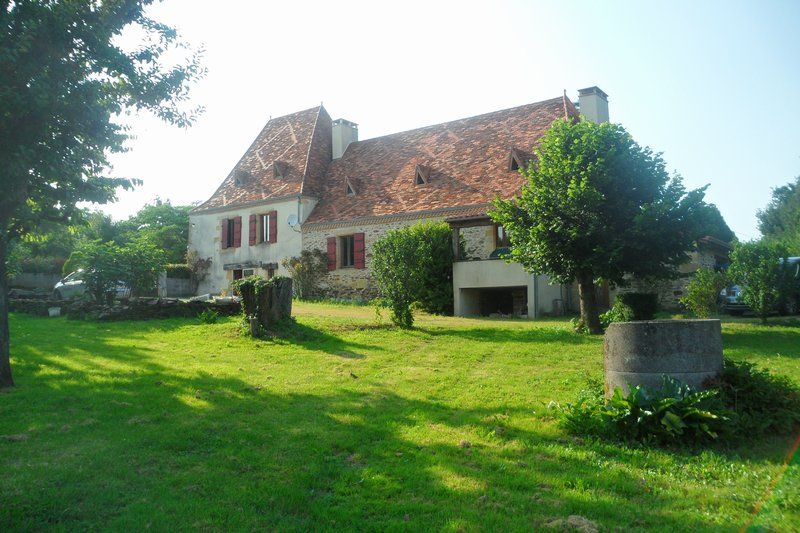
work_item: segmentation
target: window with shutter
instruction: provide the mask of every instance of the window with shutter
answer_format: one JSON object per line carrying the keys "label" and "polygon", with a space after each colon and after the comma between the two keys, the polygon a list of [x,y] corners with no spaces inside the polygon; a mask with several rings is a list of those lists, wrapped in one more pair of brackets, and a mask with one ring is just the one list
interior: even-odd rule
{"label": "window with shutter", "polygon": [[268,214],[259,215],[260,223],[260,228],[259,243],[267,243],[269,234],[269,227],[270,219]]}
{"label": "window with shutter", "polygon": [[365,233],[357,233],[353,235],[353,246],[354,264],[355,268],[360,269],[365,268]]}
{"label": "window with shutter", "polygon": [[327,267],[328,271],[332,271],[336,269],[336,265],[337,261],[336,256],[336,237],[327,237]]}
{"label": "window with shutter", "polygon": [[233,247],[237,248],[241,246],[242,217],[238,216],[233,219]]}
{"label": "window with shutter", "polygon": [[257,242],[257,216],[252,213],[249,217],[249,233],[248,237],[249,237],[248,241],[250,246],[254,246]]}
{"label": "window with shutter", "polygon": [[277,211],[273,211],[269,213],[269,226],[268,239],[269,237],[268,243],[277,243]]}
{"label": "window with shutter", "polygon": [[341,266],[343,268],[355,266],[355,256],[354,235],[340,237]]}
{"label": "window with shutter", "polygon": [[225,249],[229,247],[232,241],[230,229],[230,219],[223,219],[221,222],[221,248]]}

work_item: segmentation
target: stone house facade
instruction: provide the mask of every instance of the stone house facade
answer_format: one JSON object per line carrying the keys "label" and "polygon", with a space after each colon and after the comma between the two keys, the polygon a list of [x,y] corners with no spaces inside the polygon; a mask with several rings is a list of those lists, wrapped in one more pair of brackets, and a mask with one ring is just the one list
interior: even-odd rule
{"label": "stone house facade", "polygon": [[[502,229],[495,226],[486,214],[495,197],[508,198],[518,193],[525,180],[518,170],[526,165],[538,140],[556,119],[577,119],[578,107],[564,95],[544,101],[361,141],[357,124],[343,119],[332,120],[322,105],[270,120],[212,196],[190,213],[189,248],[212,260],[211,273],[198,290],[202,293],[226,292],[232,280],[252,274],[268,277],[288,274],[281,262],[306,250],[322,250],[328,257],[328,270],[320,286],[328,296],[352,299],[371,299],[378,293],[370,274],[373,244],[389,230],[422,221],[448,221],[461,243],[453,271],[456,314],[508,314],[532,316],[559,311],[570,306],[569,287],[550,284],[546,277],[527,274],[520,265],[508,265],[497,257],[496,251],[504,246]],[[586,119],[608,121],[608,96],[596,87],[579,90],[578,106]]]}

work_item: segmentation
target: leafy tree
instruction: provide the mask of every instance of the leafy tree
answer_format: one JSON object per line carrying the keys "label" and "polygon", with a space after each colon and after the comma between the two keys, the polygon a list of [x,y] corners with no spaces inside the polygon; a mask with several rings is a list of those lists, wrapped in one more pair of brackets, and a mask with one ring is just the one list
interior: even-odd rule
{"label": "leafy tree", "polygon": [[556,282],[567,283],[577,280],[580,298],[581,325],[593,333],[602,333],[594,284],[599,278],[618,285],[624,284],[626,274],[654,279],[673,275],[677,267],[688,259],[687,253],[702,234],[698,212],[705,208],[703,203],[704,189],[687,192],[678,176],[670,178],[660,155],[638,145],[622,126],[608,123],[598,124],[588,121],[557,120],[548,130],[536,150],[536,157],[523,172],[528,181],[518,197],[508,200],[496,199],[491,216],[498,224],[502,224],[510,237],[511,249],[506,259],[521,263],[528,271],[546,274]]}
{"label": "leafy tree", "polygon": [[372,273],[377,282],[385,304],[391,309],[391,316],[394,323],[402,327],[411,327],[413,323],[412,305],[416,303],[424,310],[434,313],[452,312],[452,264],[453,260],[452,235],[449,225],[443,222],[424,222],[388,232],[383,238],[376,242],[373,248]]}
{"label": "leafy tree", "polygon": [[735,238],[734,232],[730,229],[716,205],[712,204],[706,204],[697,212],[698,223],[702,236],[711,236],[728,243],[732,242]]}
{"label": "leafy tree", "polygon": [[73,271],[83,269],[82,279],[86,285],[87,291],[99,302],[109,302],[113,300],[117,286],[126,276],[126,266],[125,262],[126,258],[119,246],[112,242],[88,241],[79,245],[69,258],[68,263]]}
{"label": "leafy tree", "polygon": [[759,229],[766,238],[784,243],[788,247],[791,254],[796,255],[800,254],[800,175],[795,181],[783,186],[773,189],[771,201],[764,210],[759,210],[757,214],[759,221]]}
{"label": "leafy tree", "polygon": [[[187,127],[196,114],[182,111],[180,103],[188,97],[189,82],[203,74],[198,54],[187,52],[173,29],[148,17],[144,10],[154,0],[123,0],[104,2],[89,0],[0,0],[0,177],[0,326],[0,388],[13,385],[9,356],[9,345],[6,259],[10,242],[45,220],[75,221],[79,202],[103,203],[114,200],[117,187],[132,187],[133,181],[109,175],[108,154],[122,151],[128,134],[118,118],[128,111],[147,110],[171,123]],[[119,36],[127,29],[140,38],[138,47],[124,49]]]}
{"label": "leafy tree", "polygon": [[294,283],[294,289],[298,297],[302,299],[306,299],[313,298],[317,293],[319,281],[323,278],[327,271],[327,255],[319,250],[303,250],[299,256],[290,258],[284,258],[282,262],[283,266],[289,271]]}
{"label": "leafy tree", "polygon": [[717,271],[709,268],[701,268],[696,271],[686,290],[686,295],[680,299],[680,303],[700,318],[708,318],[717,311],[717,303],[720,292],[727,285],[727,277],[724,272]]}
{"label": "leafy tree", "polygon": [[735,244],[731,256],[730,276],[733,281],[741,286],[742,291],[741,298],[761,319],[762,323],[766,323],[768,315],[776,309],[785,293],[792,278],[788,265],[783,259],[789,256],[786,247],[781,244],[763,240]]}
{"label": "leafy tree", "polygon": [[189,206],[174,206],[168,201],[163,201],[156,199],[155,203],[146,205],[134,215],[126,220],[118,223],[116,228],[118,234],[117,241],[121,243],[137,240],[150,242],[165,251],[169,263],[181,263],[185,258],[188,246]]}
{"label": "leafy tree", "polygon": [[165,269],[167,253],[154,243],[146,239],[137,239],[119,248],[120,256],[119,260],[123,264],[121,281],[131,288],[131,296],[140,296],[152,292],[157,286],[159,274]]}

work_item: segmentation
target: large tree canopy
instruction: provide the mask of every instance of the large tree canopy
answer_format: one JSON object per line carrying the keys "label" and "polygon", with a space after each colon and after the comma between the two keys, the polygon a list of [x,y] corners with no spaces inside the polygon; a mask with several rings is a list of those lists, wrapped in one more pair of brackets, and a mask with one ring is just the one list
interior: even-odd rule
{"label": "large tree canopy", "polygon": [[627,273],[639,277],[668,277],[685,261],[696,240],[704,234],[701,213],[708,208],[703,202],[704,188],[687,192],[678,176],[670,178],[660,155],[638,145],[622,126],[608,123],[598,124],[588,121],[559,120],[552,125],[535,151],[535,157],[524,171],[528,181],[519,196],[507,201],[497,199],[491,217],[506,229],[511,241],[510,260],[521,263],[528,271],[549,275],[556,282],[567,283],[577,280],[581,299],[581,317],[585,326],[594,333],[601,332],[595,293],[595,281],[600,279],[616,284],[624,284]]}
{"label": "large tree canopy", "polygon": [[783,243],[788,247],[791,254],[800,254],[800,175],[794,181],[783,186],[773,189],[771,201],[765,209],[758,211],[757,216],[759,220],[759,228],[761,232],[767,239]]}
{"label": "large tree canopy", "polygon": [[[76,204],[85,201],[103,203],[114,199],[117,187],[131,187],[132,181],[110,175],[107,155],[124,150],[126,130],[117,118],[128,111],[146,110],[171,123],[186,127],[196,114],[180,109],[192,81],[203,73],[197,53],[188,53],[173,29],[147,17],[146,8],[154,0],[0,0],[0,187],[4,193],[0,197],[0,387],[12,385],[9,352],[6,261],[9,241],[44,220],[68,220],[76,213]],[[166,60],[165,56],[181,58],[176,62]],[[135,47],[121,44],[136,40]]]}

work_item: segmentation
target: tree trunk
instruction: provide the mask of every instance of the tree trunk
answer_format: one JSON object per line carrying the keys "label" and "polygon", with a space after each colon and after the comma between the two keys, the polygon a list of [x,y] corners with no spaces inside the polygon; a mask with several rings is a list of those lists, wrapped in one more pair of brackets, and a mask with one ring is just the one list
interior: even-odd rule
{"label": "tree trunk", "polygon": [[603,332],[599,317],[599,315],[595,285],[593,278],[590,274],[588,275],[582,275],[579,280],[579,290],[581,321],[582,325],[592,334],[602,334]]}
{"label": "tree trunk", "polygon": [[6,265],[9,243],[9,237],[7,229],[4,225],[0,225],[0,389],[14,386],[10,362],[10,338],[8,316],[9,309],[8,294],[8,289],[9,281],[7,277]]}

